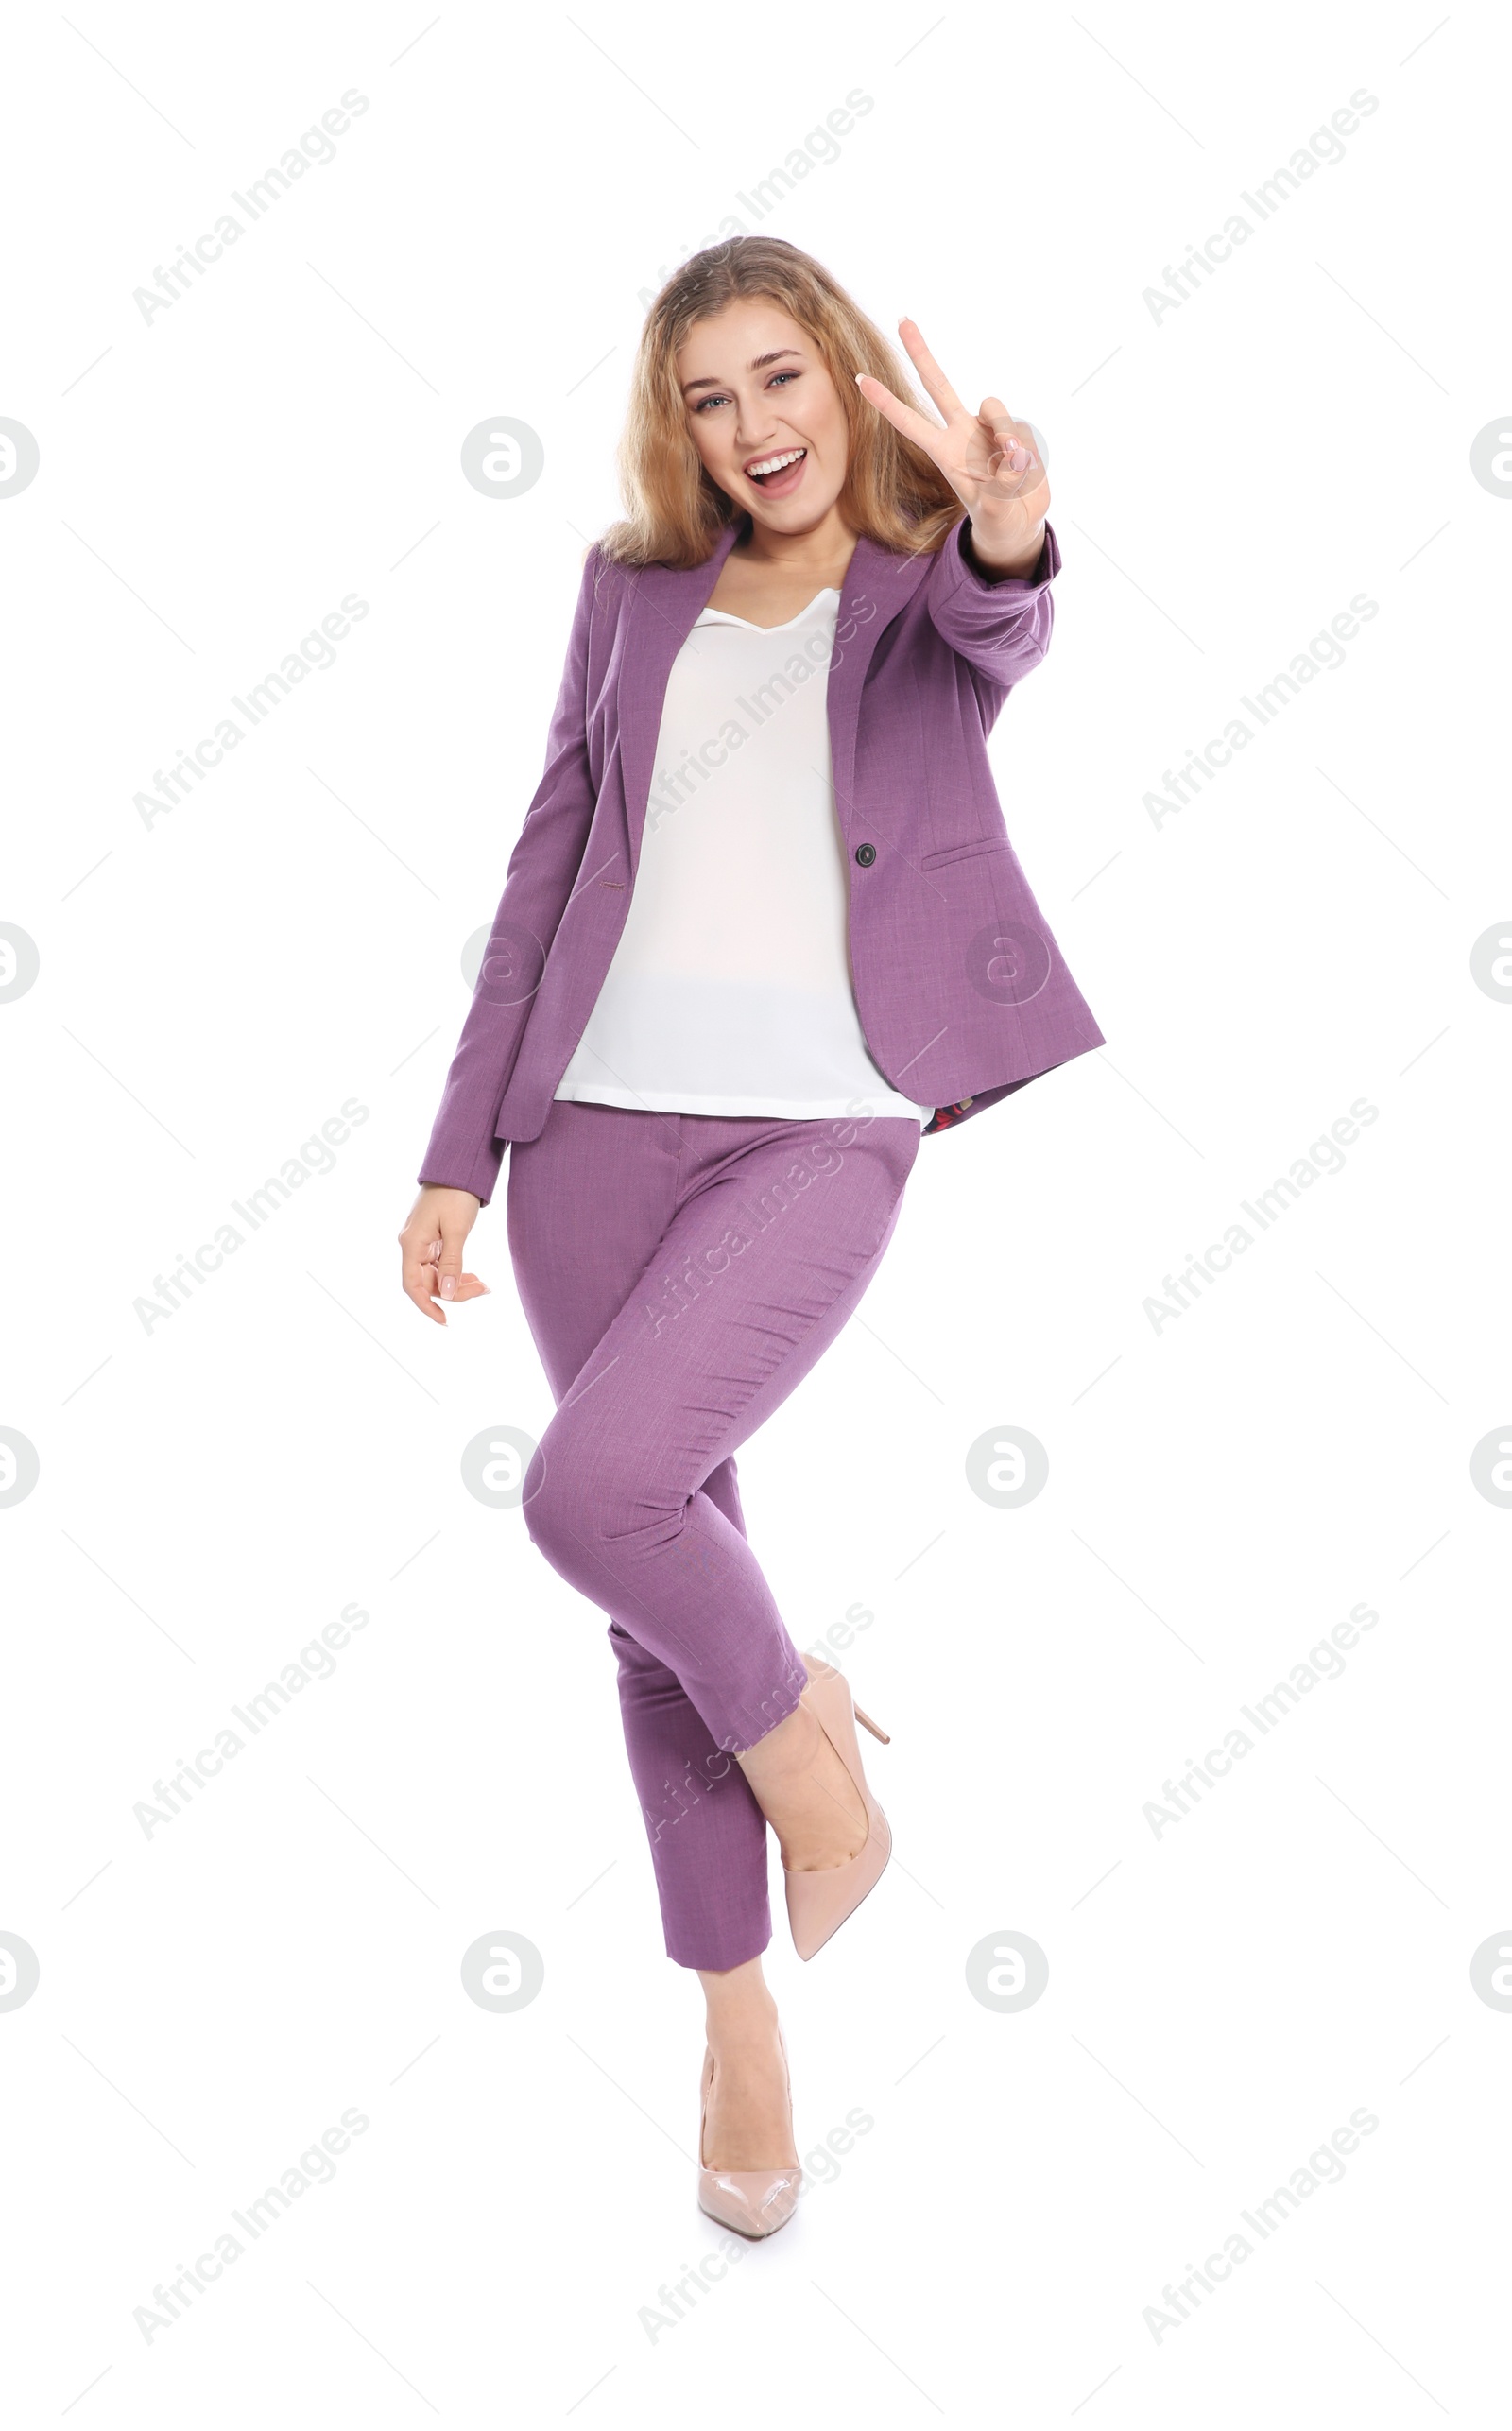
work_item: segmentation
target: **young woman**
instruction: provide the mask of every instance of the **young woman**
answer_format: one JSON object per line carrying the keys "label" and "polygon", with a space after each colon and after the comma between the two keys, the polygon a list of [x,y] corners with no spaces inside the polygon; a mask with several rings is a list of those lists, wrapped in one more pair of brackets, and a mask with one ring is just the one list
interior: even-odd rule
{"label": "young woman", "polygon": [[669,1957],[700,1974],[707,2013],[698,2200],[727,2226],[763,2236],[790,2217],[800,2186],[783,2042],[760,1961],[770,1937],[766,1826],[777,1834],[796,1947],[810,1957],[879,1879],[891,1837],[864,1773],[845,1680],[799,1654],[746,1538],[732,1455],[800,1383],[857,1305],[889,1241],[919,1145],[1102,1041],[1008,844],[986,742],[1009,690],[1045,653],[1059,555],[1031,431],[994,396],[968,410],[907,319],[899,329],[940,422],[904,403],[905,374],[882,335],[816,261],[782,240],[745,236],[699,252],[670,279],[646,316],[620,461],[630,513],[589,551],[541,782],[526,815],[403,1235],[404,1290],[433,1320],[486,1287],[463,1267],[464,1243],[511,1143],[507,1229],[519,1292],[558,1406],[524,1479],[524,1523],[552,1565],[609,1615],[630,1765],[646,1820]]}

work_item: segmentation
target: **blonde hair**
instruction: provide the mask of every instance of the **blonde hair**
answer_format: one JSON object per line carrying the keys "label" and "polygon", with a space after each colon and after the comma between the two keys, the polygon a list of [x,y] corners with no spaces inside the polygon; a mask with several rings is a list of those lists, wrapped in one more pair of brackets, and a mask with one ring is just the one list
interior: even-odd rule
{"label": "blonde hair", "polygon": [[746,516],[709,475],[695,447],[677,374],[677,357],[693,326],[741,299],[762,297],[781,306],[804,331],[829,371],[847,419],[850,444],[847,474],[836,503],[847,526],[905,555],[936,551],[964,511],[961,501],[930,457],[862,397],[853,375],[869,372],[906,403],[919,404],[902,360],[871,321],[817,261],[782,238],[747,235],[723,241],[692,256],[669,279],[648,309],[633,370],[628,408],[617,458],[627,515],[610,526],[598,544],[604,557],[622,565],[690,568],[707,561],[723,528]]}

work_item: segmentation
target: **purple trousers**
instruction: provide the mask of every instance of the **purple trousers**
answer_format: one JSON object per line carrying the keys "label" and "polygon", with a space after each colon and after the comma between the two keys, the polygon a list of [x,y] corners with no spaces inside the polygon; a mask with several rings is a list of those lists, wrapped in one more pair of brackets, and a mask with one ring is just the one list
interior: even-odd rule
{"label": "purple trousers", "polygon": [[554,1100],[542,1133],[509,1149],[507,1228],[518,1291],[558,1406],[524,1477],[524,1516],[533,1541],[562,1577],[609,1614],[630,1767],[649,1836],[668,1955],[683,1966],[724,1971],[759,1955],[770,1940],[765,1820],[735,1758],[792,1712],[805,1682],[805,1668],[746,1537],[732,1455],[808,1373],[861,1299],[891,1235],[921,1132],[907,1117],[782,1120],[688,1115]]}

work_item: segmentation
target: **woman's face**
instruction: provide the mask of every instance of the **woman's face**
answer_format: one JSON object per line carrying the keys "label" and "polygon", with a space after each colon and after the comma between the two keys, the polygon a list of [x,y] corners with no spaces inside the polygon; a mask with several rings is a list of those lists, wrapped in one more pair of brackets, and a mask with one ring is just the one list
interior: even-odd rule
{"label": "woman's face", "polygon": [[[841,398],[812,339],[779,305],[765,299],[742,300],[694,325],[676,361],[692,439],[711,477],[730,499],[773,534],[798,535],[813,529],[833,508],[846,478],[850,437]],[[792,457],[760,478],[754,469]]]}

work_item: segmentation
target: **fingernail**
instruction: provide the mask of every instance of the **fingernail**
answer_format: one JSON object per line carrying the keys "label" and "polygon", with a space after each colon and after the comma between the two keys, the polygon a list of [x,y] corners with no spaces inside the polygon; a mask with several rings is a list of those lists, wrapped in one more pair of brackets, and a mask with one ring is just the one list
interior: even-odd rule
{"label": "fingernail", "polygon": [[455,1279],[450,1276],[442,1278],[440,1285],[440,1293],[443,1298],[449,1298],[454,1297],[455,1288]]}

